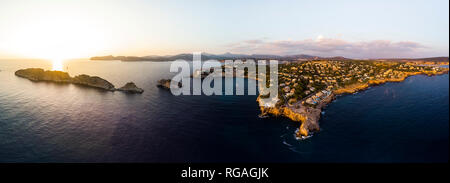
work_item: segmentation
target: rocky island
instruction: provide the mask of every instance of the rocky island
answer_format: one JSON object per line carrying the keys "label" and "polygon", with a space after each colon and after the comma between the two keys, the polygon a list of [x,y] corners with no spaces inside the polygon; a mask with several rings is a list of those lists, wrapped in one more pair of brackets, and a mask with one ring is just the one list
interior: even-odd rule
{"label": "rocky island", "polygon": [[15,72],[16,76],[28,79],[32,81],[41,81],[61,83],[69,83],[91,87],[105,90],[110,91],[122,91],[130,93],[141,93],[145,91],[138,87],[132,82],[127,83],[126,85],[120,88],[116,89],[114,85],[108,81],[102,78],[95,76],[91,76],[83,74],[78,76],[72,77],[66,72],[58,71],[50,71],[39,68],[30,68],[26,69],[22,69]]}
{"label": "rocky island", "polygon": [[122,87],[117,89],[117,90],[126,92],[131,93],[143,93],[144,91],[144,90],[136,86],[135,83],[131,82],[129,82]]}
{"label": "rocky island", "polygon": [[[158,81],[157,86],[158,87],[165,89],[169,89],[170,91],[171,83],[172,80],[170,79],[162,79]],[[178,82],[178,87],[182,87],[182,83],[180,82]]]}

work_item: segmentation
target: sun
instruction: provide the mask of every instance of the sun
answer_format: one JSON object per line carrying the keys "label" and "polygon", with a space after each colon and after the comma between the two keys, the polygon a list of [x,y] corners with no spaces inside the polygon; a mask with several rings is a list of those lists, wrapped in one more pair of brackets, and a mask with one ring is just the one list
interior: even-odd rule
{"label": "sun", "polygon": [[60,53],[62,52],[56,52],[51,56],[49,56],[44,59],[48,60],[52,62],[52,70],[55,71],[64,71],[64,62],[68,60],[70,58],[63,56],[65,55]]}
{"label": "sun", "polygon": [[[51,60],[55,65],[61,65],[62,61],[67,59],[82,58],[87,58],[93,55],[97,55],[105,50],[109,50],[110,46],[109,42],[110,38],[108,31],[103,26],[97,26],[97,22],[93,21],[88,14],[83,14],[71,12],[65,12],[49,8],[48,13],[41,13],[37,16],[33,16],[26,14],[21,17],[21,21],[17,21],[9,27],[8,36],[5,41],[8,46],[5,50],[20,57]],[[56,69],[60,69],[60,67],[53,67]]]}
{"label": "sun", "polygon": [[63,60],[59,59],[54,59],[56,60],[52,60],[52,70],[55,71],[61,71],[65,70],[63,68],[64,63],[63,65]]}

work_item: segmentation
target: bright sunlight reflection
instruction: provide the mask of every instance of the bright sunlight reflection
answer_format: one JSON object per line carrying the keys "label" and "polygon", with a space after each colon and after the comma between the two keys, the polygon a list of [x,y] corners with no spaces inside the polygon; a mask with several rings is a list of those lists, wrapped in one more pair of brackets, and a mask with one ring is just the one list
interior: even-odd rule
{"label": "bright sunlight reflection", "polygon": [[57,60],[52,60],[52,70],[57,71],[63,71],[63,61],[59,59],[55,59]]}

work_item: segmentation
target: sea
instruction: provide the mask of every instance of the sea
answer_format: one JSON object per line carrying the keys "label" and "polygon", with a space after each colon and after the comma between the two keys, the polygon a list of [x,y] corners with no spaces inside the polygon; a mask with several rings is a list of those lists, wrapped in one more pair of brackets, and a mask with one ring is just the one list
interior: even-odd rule
{"label": "sea", "polygon": [[382,84],[354,94],[340,96],[323,110],[320,122],[321,130],[306,139],[298,140],[294,135],[300,124],[283,117],[259,118],[260,111],[254,95],[173,96],[170,91],[156,87],[158,79],[168,79],[177,74],[169,72],[171,62],[135,62],[75,60],[63,62],[61,68],[72,76],[85,74],[102,77],[119,87],[131,80],[146,91],[142,94],[128,94],[120,92],[111,92],[70,84],[62,84],[43,82],[34,82],[14,76],[15,70],[35,67],[47,69],[56,68],[52,62],[43,60],[0,60],[0,162],[150,162],[157,163],[178,162],[182,163],[197,162],[239,162],[348,163],[449,162],[449,75],[429,76],[420,75],[407,78],[404,82]]}

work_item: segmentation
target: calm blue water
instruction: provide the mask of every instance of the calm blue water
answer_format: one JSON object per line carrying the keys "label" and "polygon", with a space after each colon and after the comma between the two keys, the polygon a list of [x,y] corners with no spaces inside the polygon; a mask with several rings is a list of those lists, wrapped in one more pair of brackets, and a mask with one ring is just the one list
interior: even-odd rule
{"label": "calm blue water", "polygon": [[173,74],[168,73],[170,62],[103,62],[75,61],[64,64],[71,76],[83,73],[103,77],[119,87],[131,80],[146,91],[141,95],[129,95],[118,92],[106,92],[74,85],[33,82],[14,76],[14,71],[21,68],[36,67],[51,68],[51,62],[35,61],[0,60],[0,162],[448,162],[449,132],[449,74],[434,77],[414,76],[401,83],[389,83],[371,88],[358,94],[342,96],[328,106],[320,121],[322,130],[309,139],[300,141],[296,140],[293,135],[299,125],[284,118],[258,118],[259,111],[255,96],[172,96],[170,92],[155,87],[157,80],[163,78],[170,78]]}

